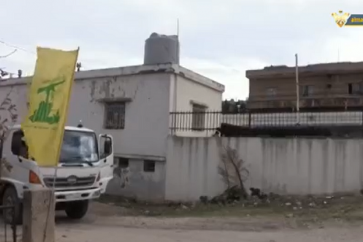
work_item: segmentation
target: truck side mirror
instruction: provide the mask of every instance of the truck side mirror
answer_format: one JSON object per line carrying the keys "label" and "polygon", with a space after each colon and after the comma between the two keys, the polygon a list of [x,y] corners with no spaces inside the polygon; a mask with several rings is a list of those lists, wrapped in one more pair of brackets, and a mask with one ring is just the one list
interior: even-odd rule
{"label": "truck side mirror", "polygon": [[100,153],[101,158],[105,158],[112,154],[113,150],[113,145],[112,138],[110,136],[106,135],[100,135],[100,148],[103,150]]}
{"label": "truck side mirror", "polygon": [[104,143],[104,152],[105,156],[107,156],[111,154],[112,152],[112,141],[108,136]]}

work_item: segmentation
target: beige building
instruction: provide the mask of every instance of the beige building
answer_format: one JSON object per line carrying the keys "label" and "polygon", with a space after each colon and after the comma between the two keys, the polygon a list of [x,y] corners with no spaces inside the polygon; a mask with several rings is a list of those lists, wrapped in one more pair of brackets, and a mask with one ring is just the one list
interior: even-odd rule
{"label": "beige building", "polygon": [[[316,64],[299,67],[299,82],[300,108],[304,108],[319,107],[323,108],[330,107],[339,107],[346,108],[363,106],[363,62],[342,62],[340,63]],[[296,107],[296,71],[295,67],[281,66],[272,66],[257,70],[250,70],[246,71],[246,76],[249,80],[250,86],[248,104],[249,109],[280,108],[290,108],[292,109]]]}

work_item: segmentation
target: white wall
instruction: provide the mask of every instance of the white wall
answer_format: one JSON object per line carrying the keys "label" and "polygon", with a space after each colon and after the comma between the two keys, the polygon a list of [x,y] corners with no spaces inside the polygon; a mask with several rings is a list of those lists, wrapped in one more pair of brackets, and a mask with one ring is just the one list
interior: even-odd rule
{"label": "white wall", "polygon": [[[115,175],[113,179],[109,182],[106,193],[113,195],[120,195],[128,197],[132,197],[136,198],[140,200],[145,200],[160,201],[164,200],[165,190],[165,161],[155,161],[155,172],[145,172],[143,167],[144,165],[144,160],[133,159],[129,159],[129,167],[126,169],[122,169],[118,167],[114,169],[121,169],[121,176]],[[120,172],[118,171],[113,174]]]}
{"label": "white wall", "polygon": [[[180,112],[192,112],[192,104],[193,102],[207,106],[207,111],[220,111],[222,103],[222,97],[223,91],[217,90],[203,85],[199,83],[193,81],[182,76],[176,76],[176,100],[175,111]],[[206,136],[207,132],[193,131],[187,130],[189,131],[178,131],[174,134],[180,136],[193,137],[199,137]],[[191,127],[192,115],[188,115],[183,118],[177,117],[180,121],[184,122],[183,127],[188,121],[189,125],[189,130]],[[208,121],[206,117],[205,121],[207,126]],[[210,134],[214,134],[211,131]]]}
{"label": "white wall", "polygon": [[220,111],[222,103],[222,92],[203,85],[181,76],[177,76],[176,79],[177,92],[176,99],[177,100],[176,105],[176,111],[192,111],[192,106],[191,101],[195,101],[200,103],[206,105],[210,111]]}
{"label": "white wall", "polygon": [[272,192],[280,194],[329,194],[339,192],[358,192],[363,186],[363,139],[286,139],[252,138],[201,138],[169,137],[166,173],[166,186],[165,199],[170,200],[198,200],[202,195],[213,196],[220,194],[226,187],[217,171],[217,167],[220,160],[219,152],[221,144],[229,146],[237,150],[241,158],[246,161],[246,165],[250,172],[250,176],[246,183],[248,187],[255,187],[260,188],[265,192]]}
{"label": "white wall", "polygon": [[[93,129],[98,133],[108,133],[113,135],[115,144],[115,154],[132,154],[162,156],[166,156],[166,141],[169,130],[169,96],[170,74],[166,73],[159,74],[147,74],[115,76],[110,78],[103,78],[76,80],[73,87],[69,109],[68,122],[66,124],[76,126],[81,119],[84,126]],[[102,98],[120,98],[118,97],[130,98],[133,100],[126,104],[125,130],[103,130],[104,114],[104,104],[97,101]],[[26,114],[27,86],[23,85],[9,86],[10,82],[0,84],[0,101],[13,87],[13,90],[10,96],[17,108],[19,117],[19,124]]]}

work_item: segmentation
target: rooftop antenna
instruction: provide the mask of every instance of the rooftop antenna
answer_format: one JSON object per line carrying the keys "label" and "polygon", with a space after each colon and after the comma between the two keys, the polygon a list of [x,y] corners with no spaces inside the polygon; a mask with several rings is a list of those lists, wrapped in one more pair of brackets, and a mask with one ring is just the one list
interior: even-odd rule
{"label": "rooftop antenna", "polygon": [[76,66],[77,72],[79,72],[82,66],[81,62],[77,62]]}

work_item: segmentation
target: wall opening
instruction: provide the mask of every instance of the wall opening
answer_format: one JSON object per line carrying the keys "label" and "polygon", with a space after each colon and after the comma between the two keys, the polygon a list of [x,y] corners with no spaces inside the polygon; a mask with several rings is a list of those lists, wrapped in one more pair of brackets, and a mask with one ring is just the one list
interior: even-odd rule
{"label": "wall opening", "polygon": [[151,160],[144,160],[144,172],[155,172],[155,161]]}

